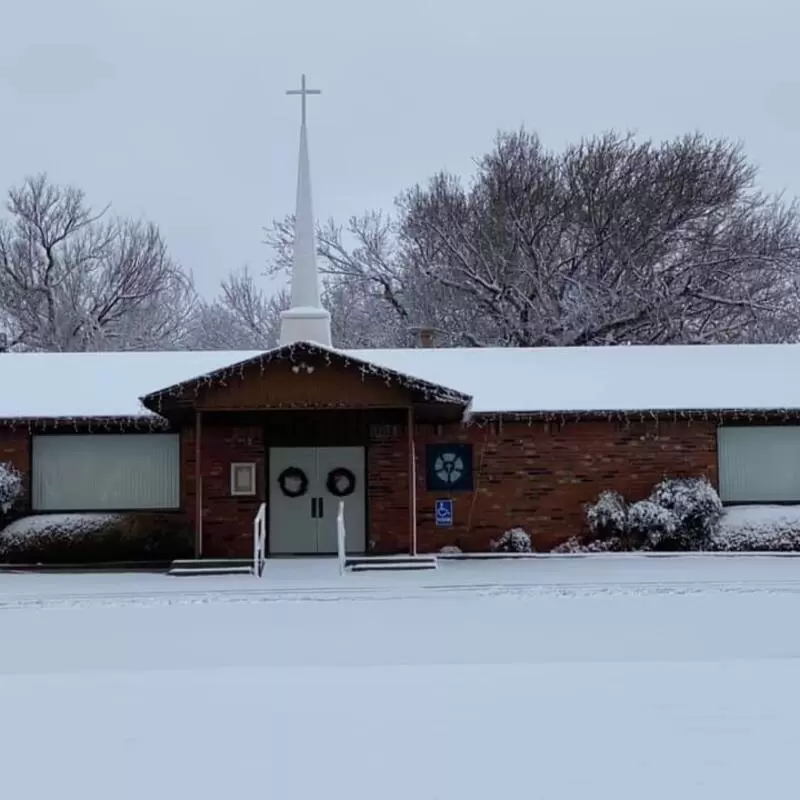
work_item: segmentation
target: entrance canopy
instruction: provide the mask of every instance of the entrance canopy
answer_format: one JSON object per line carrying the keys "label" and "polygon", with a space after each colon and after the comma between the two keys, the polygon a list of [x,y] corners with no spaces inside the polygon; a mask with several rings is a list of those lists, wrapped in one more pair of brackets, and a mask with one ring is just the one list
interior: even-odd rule
{"label": "entrance canopy", "polygon": [[473,398],[464,393],[354,357],[348,354],[307,342],[300,342],[263,352],[258,355],[151,393],[141,398],[141,402],[148,409],[170,419],[190,411],[220,411],[302,409],[369,409],[414,408],[418,415],[434,420],[461,419]]}

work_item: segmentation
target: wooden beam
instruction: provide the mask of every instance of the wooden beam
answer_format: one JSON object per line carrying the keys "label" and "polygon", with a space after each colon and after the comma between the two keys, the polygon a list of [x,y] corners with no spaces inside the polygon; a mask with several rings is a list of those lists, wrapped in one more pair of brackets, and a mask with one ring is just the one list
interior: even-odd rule
{"label": "wooden beam", "polygon": [[417,500],[416,459],[414,429],[414,414],[413,407],[409,407],[407,420],[408,436],[408,460],[409,502],[409,549],[410,555],[417,556]]}
{"label": "wooden beam", "polygon": [[227,412],[232,413],[257,411],[262,412],[311,412],[315,411],[324,412],[357,411],[380,411],[401,410],[409,407],[395,403],[385,404],[363,404],[347,402],[332,404],[314,403],[283,405],[272,405],[257,403],[253,404],[233,405],[214,405],[204,404],[196,406],[198,410],[217,413]]}
{"label": "wooden beam", "polygon": [[202,452],[202,411],[197,411],[195,417],[195,504],[196,502],[195,543],[194,552],[197,559],[202,558],[203,548],[203,493],[202,466],[201,462]]}

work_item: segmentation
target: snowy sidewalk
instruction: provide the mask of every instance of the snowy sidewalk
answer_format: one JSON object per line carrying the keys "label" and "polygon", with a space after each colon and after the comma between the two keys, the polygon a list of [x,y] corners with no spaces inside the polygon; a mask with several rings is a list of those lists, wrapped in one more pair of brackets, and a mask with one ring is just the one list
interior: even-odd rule
{"label": "snowy sidewalk", "polygon": [[0,573],[0,608],[94,604],[121,605],[232,602],[320,601],[442,596],[461,593],[499,595],[513,595],[678,594],[705,592],[740,592],[800,593],[800,559],[766,556],[732,557],[713,555],[693,555],[656,558],[638,555],[599,555],[587,557],[520,560],[484,560],[460,561],[442,560],[437,571],[348,574],[339,576],[335,559],[276,560],[268,562],[264,576],[206,576],[179,578],[153,573]]}
{"label": "snowy sidewalk", "polygon": [[[85,800],[161,800],[245,797],[254,792],[284,800],[325,797],[340,800],[483,800],[487,797],[583,800],[587,797],[658,800],[792,796],[800,696],[795,690],[800,644],[791,634],[800,610],[800,562],[794,559],[602,558],[446,564],[436,573],[338,576],[331,561],[270,562],[266,578],[171,579],[160,575],[0,575],[0,641],[1,752],[9,766],[4,795],[17,800],[79,796]],[[39,595],[39,605],[8,605]],[[304,602],[324,598],[353,602]]]}
{"label": "snowy sidewalk", "polygon": [[265,578],[169,578],[160,574],[0,575],[0,708],[0,751],[9,765],[4,796],[18,800],[79,796],[85,800],[214,799],[258,794],[288,800],[324,798],[356,800],[483,800],[488,797],[582,800],[588,797],[658,800],[792,796],[800,696],[795,689],[800,643],[792,634],[800,610],[800,560],[788,559],[600,557],[509,562],[444,562],[436,572],[338,575],[334,561],[270,561]]}

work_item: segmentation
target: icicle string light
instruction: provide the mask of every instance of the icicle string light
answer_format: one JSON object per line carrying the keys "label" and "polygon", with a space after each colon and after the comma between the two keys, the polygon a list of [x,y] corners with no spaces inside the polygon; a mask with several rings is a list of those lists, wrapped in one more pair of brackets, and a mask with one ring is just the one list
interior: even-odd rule
{"label": "icicle string light", "polygon": [[[628,427],[636,423],[647,423],[682,422],[689,426],[698,421],[711,422],[717,425],[765,423],[770,424],[800,423],[800,409],[752,410],[733,409],[710,411],[665,411],[573,412],[483,412],[466,415],[460,423],[461,427],[493,428],[496,435],[502,435],[504,424],[542,425],[545,429],[554,424],[563,427],[573,422],[603,421]],[[31,433],[56,430],[83,432],[151,432],[172,430],[170,420],[156,414],[143,414],[135,416],[86,416],[43,418],[27,418],[23,417],[0,419],[0,427],[12,429],[26,429]],[[338,404],[324,406],[330,409],[354,409],[352,402],[343,401]],[[285,408],[320,409],[313,403],[299,404],[295,403]]]}
{"label": "icicle string light", "polygon": [[[258,366],[262,378],[271,362],[288,362],[292,367],[292,372],[300,378],[314,374],[316,367],[307,364],[306,360],[311,356],[321,359],[325,368],[337,364],[358,372],[363,382],[372,379],[382,380],[388,388],[396,385],[420,394],[428,402],[468,406],[472,398],[458,391],[417,378],[310,343],[303,342],[268,351],[258,356],[149,394],[141,398],[141,402],[149,409],[161,414],[170,400],[187,399],[187,393],[197,399],[203,390],[215,387],[226,387],[232,379],[244,380],[246,372]],[[316,408],[314,403],[298,404],[294,403],[285,408]],[[352,407],[352,403],[343,400],[337,407],[342,408]]]}
{"label": "icicle string light", "polygon": [[472,423],[482,426],[494,420],[531,424],[539,423],[557,423],[563,426],[569,423],[592,421],[604,421],[628,425],[635,423],[684,422],[688,425],[698,421],[712,422],[718,425],[761,422],[768,423],[800,423],[800,409],[768,409],[758,410],[736,409],[701,410],[657,410],[604,411],[536,412],[473,412],[469,418]]}
{"label": "icicle string light", "polygon": [[109,417],[89,417],[85,416],[46,418],[18,418],[0,419],[0,426],[13,430],[24,429],[31,434],[48,431],[55,431],[89,433],[115,433],[158,432],[168,431],[172,429],[170,422],[164,418],[153,414],[137,416]]}

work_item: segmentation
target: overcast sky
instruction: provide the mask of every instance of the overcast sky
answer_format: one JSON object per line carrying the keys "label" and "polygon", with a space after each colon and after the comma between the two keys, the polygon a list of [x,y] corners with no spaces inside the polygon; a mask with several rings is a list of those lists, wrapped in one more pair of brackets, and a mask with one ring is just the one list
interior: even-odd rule
{"label": "overcast sky", "polygon": [[553,147],[613,127],[660,139],[696,129],[741,140],[761,169],[764,188],[800,195],[800,123],[797,44],[800,10],[792,0],[404,0],[396,3],[372,0],[3,0],[0,47],[0,186],[4,190],[30,174],[46,170],[54,181],[79,184],[97,207],[112,201],[115,212],[151,218],[161,226],[174,255],[194,273],[200,290],[210,294],[226,271],[247,264],[260,271],[267,256],[261,226],[293,210],[299,100],[284,95],[304,70],[322,96],[309,98],[310,145],[317,216],[342,218],[369,208],[388,207],[399,191],[443,167],[469,176],[473,158],[489,149],[496,130],[528,126]]}

